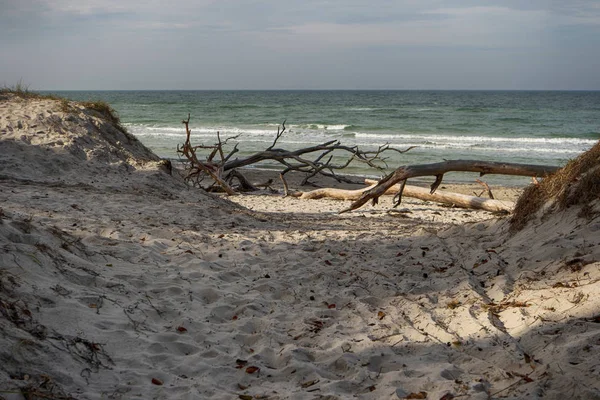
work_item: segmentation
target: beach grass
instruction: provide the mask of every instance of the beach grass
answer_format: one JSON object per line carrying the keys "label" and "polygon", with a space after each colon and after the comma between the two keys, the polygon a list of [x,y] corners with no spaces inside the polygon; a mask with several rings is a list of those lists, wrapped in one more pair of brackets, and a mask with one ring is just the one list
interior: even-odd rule
{"label": "beach grass", "polygon": [[121,126],[121,122],[119,117],[117,113],[111,105],[106,102],[102,101],[88,101],[84,102],[80,102],[81,105],[86,108],[98,112],[107,118],[111,122],[113,123],[122,130],[126,129]]}
{"label": "beach grass", "polygon": [[[71,100],[67,98],[51,94],[43,94],[29,89],[29,85],[24,84],[21,80],[12,86],[5,86],[0,89],[0,96],[10,94],[23,99],[34,99],[59,101],[61,103],[60,108],[61,112],[70,113],[75,111],[71,104]],[[120,118],[112,106],[105,101],[98,100],[78,102],[82,107],[95,111],[99,113],[123,132],[127,133],[126,129],[121,123]]]}
{"label": "beach grass", "polygon": [[547,202],[553,200],[560,210],[576,205],[582,205],[583,214],[589,213],[591,203],[600,197],[600,140],[589,150],[568,162],[565,167],[544,179],[538,184],[527,187],[516,203],[515,210],[511,219],[511,230],[517,231],[523,228]]}
{"label": "beach grass", "polygon": [[0,89],[0,95],[11,94],[19,97],[25,99],[45,99],[61,101],[66,99],[62,97],[50,94],[43,94],[33,91],[29,90],[29,85],[24,84],[21,80],[12,86],[5,86]]}

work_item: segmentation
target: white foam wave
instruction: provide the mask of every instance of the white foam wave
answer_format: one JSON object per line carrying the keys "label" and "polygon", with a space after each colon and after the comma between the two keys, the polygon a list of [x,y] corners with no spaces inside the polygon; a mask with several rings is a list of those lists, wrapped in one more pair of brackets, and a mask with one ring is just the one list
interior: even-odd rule
{"label": "white foam wave", "polygon": [[343,130],[351,125],[337,124],[328,125],[326,124],[292,124],[287,127],[291,130],[295,129],[298,130],[300,129],[305,130],[326,130],[330,131],[335,130]]}
{"label": "white foam wave", "polygon": [[[495,153],[519,153],[524,155],[529,154],[536,153],[568,155],[577,155],[584,151],[588,150],[588,148],[537,148],[533,150],[527,147],[476,147],[476,148],[461,146],[454,144],[433,144],[405,143],[401,144],[390,145],[390,147],[402,149],[414,146],[418,149],[445,150],[449,150],[465,152],[486,153],[492,152]],[[360,145],[365,146],[368,144],[359,144]]]}
{"label": "white foam wave", "polygon": [[[224,136],[230,136],[243,135],[244,138],[253,140],[257,137],[266,137],[273,138],[277,133],[277,124],[268,124],[264,129],[252,127],[202,126],[199,127],[191,126],[192,135],[199,136],[206,136],[215,137],[217,132]],[[292,135],[297,138],[301,138],[309,142],[313,139],[321,142],[325,138],[330,138],[334,135],[354,135],[344,129],[350,125],[329,125],[316,124],[312,125],[287,125],[288,134],[286,138]],[[183,127],[163,126],[158,126],[138,124],[126,124],[127,129],[134,134],[141,137],[171,137],[175,138],[185,137],[185,130]]]}
{"label": "white foam wave", "polygon": [[[345,131],[346,125],[330,125],[315,124],[311,125],[288,125],[289,133],[280,138],[279,142],[288,145],[298,147],[317,144],[332,139],[338,138],[346,144],[364,147],[375,147],[386,142],[397,148],[404,148],[415,146],[420,149],[445,150],[453,152],[494,153],[518,154],[525,156],[529,154],[545,154],[550,157],[560,156],[571,157],[587,150],[597,142],[593,139],[573,138],[507,137],[467,136],[457,136],[445,134],[371,133]],[[264,129],[257,127],[246,128],[242,127],[209,126],[191,127],[192,135],[198,138],[198,142],[216,141],[216,132],[220,133],[222,138],[230,137],[242,134],[238,141],[261,143],[271,142],[275,136],[277,124],[265,125]],[[142,124],[130,124],[126,127],[140,139],[147,138],[152,142],[179,142],[186,137],[184,127],[146,125]]]}
{"label": "white foam wave", "polygon": [[392,141],[405,140],[431,142],[436,143],[440,142],[472,143],[507,142],[515,142],[533,144],[539,144],[543,143],[552,144],[561,144],[568,143],[572,144],[591,145],[597,141],[593,139],[565,138],[536,138],[514,137],[499,137],[477,136],[460,136],[438,135],[402,134],[379,134],[355,132],[356,138],[369,138],[379,140],[394,140]]}
{"label": "white foam wave", "polygon": [[328,125],[324,127],[324,129],[329,130],[343,130],[348,127],[350,126],[348,125]]}
{"label": "white foam wave", "polygon": [[[192,134],[209,135],[216,136],[217,131],[218,132],[223,135],[233,135],[244,134],[256,136],[274,136],[277,130],[269,129],[243,128],[235,127],[222,127],[218,126],[210,127],[197,127],[191,126],[190,128]],[[142,136],[175,136],[173,137],[185,136],[185,129],[182,127],[169,127],[134,125],[125,125],[134,134]]]}

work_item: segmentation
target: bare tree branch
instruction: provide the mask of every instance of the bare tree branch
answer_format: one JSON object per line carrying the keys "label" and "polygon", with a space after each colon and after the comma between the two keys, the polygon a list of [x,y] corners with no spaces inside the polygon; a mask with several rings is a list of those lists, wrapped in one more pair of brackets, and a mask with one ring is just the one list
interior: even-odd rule
{"label": "bare tree branch", "polygon": [[[188,120],[183,122],[186,126],[186,143],[177,151],[189,161],[187,179],[198,185],[206,175],[210,176],[224,191],[231,193],[223,185],[227,181],[220,178],[223,173],[242,167],[268,161],[274,161],[282,165],[281,178],[287,195],[290,189],[285,188],[287,184],[284,177],[288,172],[295,171],[306,174],[301,184],[305,186],[315,175],[322,175],[334,179],[339,182],[360,183],[346,177],[338,175],[337,171],[345,169],[353,162],[360,162],[372,168],[382,171],[387,167],[386,159],[382,153],[391,151],[402,154],[414,148],[414,145],[404,150],[393,148],[388,144],[380,146],[375,150],[366,151],[354,146],[344,146],[337,140],[328,141],[321,144],[292,151],[275,147],[286,132],[285,119],[279,128],[271,145],[265,150],[243,158],[231,159],[239,151],[237,142],[229,153],[225,154],[224,148],[228,141],[237,139],[239,135],[222,140],[219,132],[217,132],[217,143],[213,145],[204,145],[192,146],[190,142],[189,115]],[[240,181],[242,188],[247,189],[253,185],[241,178],[239,172],[235,175],[229,175],[229,182],[235,177]],[[205,160],[200,160],[196,154],[196,150],[210,150]],[[339,164],[334,164],[334,157],[344,160]]]}
{"label": "bare tree branch", "polygon": [[[405,181],[410,178],[425,176],[435,176],[436,180],[431,186],[430,193],[434,193],[441,183],[445,173],[454,171],[467,172],[479,172],[481,176],[488,174],[495,174],[542,177],[547,175],[559,169],[559,167],[522,164],[480,161],[474,160],[451,160],[439,163],[408,166],[403,166],[399,168],[379,181],[377,185],[364,192],[349,208],[341,211],[341,213],[357,209],[370,200],[376,203],[377,199],[397,183]],[[397,200],[395,206],[400,204],[402,191],[405,187],[401,185],[396,196]]]}
{"label": "bare tree branch", "polygon": [[[177,152],[186,157],[189,163],[186,179],[198,183],[202,174],[207,174],[229,195],[233,195],[237,194],[221,177],[222,172],[223,172],[221,164],[212,161],[217,152],[221,152],[221,142],[219,137],[219,144],[215,146],[199,146],[193,147],[190,140],[191,132],[189,128],[190,115],[188,114],[188,119],[181,122],[185,125],[186,133],[186,140],[182,147],[177,146]],[[206,161],[200,161],[196,154],[196,148],[212,148],[212,151]]]}
{"label": "bare tree branch", "polygon": [[491,189],[487,183],[481,180],[477,179],[475,181],[486,189],[488,196],[490,199],[494,199],[494,196]]}

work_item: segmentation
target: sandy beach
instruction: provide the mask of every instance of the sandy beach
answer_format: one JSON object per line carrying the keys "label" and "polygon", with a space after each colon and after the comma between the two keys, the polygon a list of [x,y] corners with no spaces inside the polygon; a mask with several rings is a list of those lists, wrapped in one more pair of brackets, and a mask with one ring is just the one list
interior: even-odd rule
{"label": "sandy beach", "polygon": [[[589,203],[584,216],[579,206],[534,218],[520,231],[510,231],[508,218],[488,212],[445,206],[408,198],[395,209],[389,195],[376,205],[339,215],[351,203],[337,200],[305,200],[268,193],[225,197],[187,186],[177,171],[170,173],[160,158],[96,110],[70,103],[0,93],[0,399],[455,399],[600,399],[600,200]],[[516,200],[521,189],[492,187],[497,199]],[[443,184],[446,190],[478,195],[483,187]],[[262,182],[273,174],[256,170],[247,172],[251,181]]]}

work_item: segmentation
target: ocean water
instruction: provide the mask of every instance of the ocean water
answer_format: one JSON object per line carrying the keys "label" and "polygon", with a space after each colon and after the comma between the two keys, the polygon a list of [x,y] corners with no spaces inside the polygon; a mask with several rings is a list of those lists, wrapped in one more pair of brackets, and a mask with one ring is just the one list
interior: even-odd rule
{"label": "ocean water", "polygon": [[[402,165],[435,162],[452,159],[469,159],[552,165],[560,166],[590,148],[600,137],[600,92],[514,91],[62,91],[53,93],[75,100],[105,100],[118,112],[124,126],[161,157],[177,159],[176,147],[185,140],[185,131],[181,121],[189,115],[193,143],[207,145],[216,143],[216,133],[220,132],[222,138],[239,135],[232,143],[239,143],[239,157],[267,148],[272,143],[279,125],[285,120],[287,130],[278,143],[277,148],[295,149],[335,139],[348,146],[356,145],[371,150],[385,144],[398,149],[415,148],[404,154],[386,153],[388,172]],[[345,171],[352,174],[376,176],[382,174],[361,164],[354,164]],[[490,176],[487,180],[492,183],[521,184],[528,180]],[[449,180],[474,181],[475,174],[450,174]],[[273,163],[266,163],[256,167],[277,168]],[[343,163],[344,158],[341,153],[333,162]]]}

